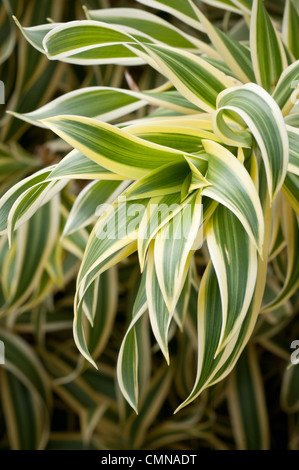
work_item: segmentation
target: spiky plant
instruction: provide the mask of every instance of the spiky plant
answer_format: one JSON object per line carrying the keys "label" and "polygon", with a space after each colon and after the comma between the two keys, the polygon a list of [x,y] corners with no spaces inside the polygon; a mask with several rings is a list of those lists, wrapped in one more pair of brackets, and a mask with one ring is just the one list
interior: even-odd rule
{"label": "spiky plant", "polygon": [[[282,19],[270,16],[261,0],[210,0],[196,4],[190,0],[138,0],[141,4],[166,12],[179,20],[180,27],[142,8],[85,10],[87,19],[25,28],[18,24],[26,39],[50,60],[79,65],[123,65],[130,69],[126,73],[130,89],[103,86],[79,88],[32,112],[11,114],[29,123],[52,131],[73,148],[59,163],[43,169],[15,185],[0,200],[0,230],[17,253],[29,253],[34,241],[21,234],[34,214],[39,214],[45,235],[38,234],[44,244],[52,237],[56,195],[73,179],[93,180],[80,193],[65,220],[62,236],[65,247],[84,246],[84,236],[89,236],[77,278],[74,300],[74,340],[82,356],[101,371],[101,353],[114,324],[112,300],[115,296],[115,265],[128,259],[136,270],[133,308],[117,354],[117,378],[122,394],[135,411],[144,410],[152,403],[146,391],[150,373],[147,317],[150,323],[154,352],[157,345],[172,368],[172,358],[180,361],[177,383],[182,397],[193,379],[193,385],[175,411],[189,405],[207,389],[226,381],[233,423],[239,447],[268,448],[269,434],[256,347],[259,342],[282,355],[286,368],[282,398],[285,409],[299,409],[292,393],[299,366],[287,368],[290,356],[272,340],[279,330],[285,331],[292,322],[298,330],[297,307],[298,303],[299,265],[296,256],[299,239],[298,234],[299,120],[297,98],[299,88],[298,11],[294,2],[287,0]],[[133,80],[135,66],[153,69],[152,79],[159,87],[142,89],[142,80]],[[226,24],[211,23],[206,4],[227,9]],[[2,312],[7,315],[25,300],[15,289],[13,297],[7,294]],[[252,420],[261,432],[254,439],[245,423]],[[136,116],[136,110],[146,109],[141,119]],[[287,340],[296,340],[294,328]],[[176,236],[184,224],[184,236]],[[192,362],[196,355],[197,369]],[[248,414],[248,393],[251,400]]]}

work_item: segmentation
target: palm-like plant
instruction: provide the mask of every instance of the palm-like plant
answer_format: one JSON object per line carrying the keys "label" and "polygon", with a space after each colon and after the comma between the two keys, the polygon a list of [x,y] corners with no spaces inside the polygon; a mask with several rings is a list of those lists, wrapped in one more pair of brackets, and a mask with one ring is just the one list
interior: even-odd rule
{"label": "palm-like plant", "polygon": [[[74,339],[83,357],[101,369],[101,354],[114,321],[112,300],[115,296],[114,266],[128,257],[139,272],[131,316],[118,353],[117,380],[123,395],[136,412],[145,399],[150,367],[144,330],[148,316],[154,340],[170,365],[173,348],[180,342],[183,370],[189,357],[197,353],[197,371],[187,371],[187,387],[194,380],[193,386],[176,411],[190,404],[206,389],[220,383],[229,375],[230,404],[236,425],[242,428],[240,448],[247,439],[245,428],[240,425],[246,418],[245,397],[237,382],[242,370],[251,389],[251,412],[257,422],[264,423],[264,398],[260,391],[260,374],[254,347],[245,348],[254,334],[263,341],[295,319],[299,268],[296,256],[298,240],[299,117],[296,103],[299,87],[298,12],[292,0],[287,1],[281,23],[271,18],[261,0],[211,0],[201,3],[226,9],[234,25],[225,33],[193,1],[139,0],[141,4],[167,12],[186,25],[180,28],[143,9],[85,10],[87,20],[56,23],[21,29],[27,40],[49,59],[79,65],[123,65],[127,67],[151,67],[160,86],[142,91],[127,72],[130,89],[101,86],[79,88],[30,113],[13,113],[15,117],[52,131],[73,148],[59,163],[46,168],[15,185],[1,199],[0,229],[14,247],[17,229],[18,250],[30,251],[30,239],[26,249],[22,230],[37,210],[45,224],[42,239],[46,247],[58,222],[56,196],[72,178],[92,180],[80,193],[65,220],[62,237],[65,246],[75,251],[84,237],[88,239],[77,278],[73,325]],[[25,300],[16,290],[13,297],[6,296],[3,312],[8,313]],[[288,368],[284,397],[285,403],[298,367]],[[267,446],[268,432],[266,425],[261,425],[260,447]],[[175,236],[184,221],[188,236]],[[108,203],[108,209],[99,216],[98,207]],[[135,113],[143,108],[147,110],[140,119]],[[157,215],[157,207],[172,208]],[[106,291],[99,290],[103,282]]]}

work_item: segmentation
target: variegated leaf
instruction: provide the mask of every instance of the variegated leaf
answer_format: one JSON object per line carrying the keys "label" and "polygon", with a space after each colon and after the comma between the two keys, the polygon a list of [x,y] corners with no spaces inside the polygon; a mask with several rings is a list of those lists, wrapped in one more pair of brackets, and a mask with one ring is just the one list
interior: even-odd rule
{"label": "variegated leaf", "polygon": [[287,172],[289,149],[287,130],[279,107],[270,95],[258,85],[250,83],[246,85],[225,91],[220,94],[217,99],[217,111],[214,116],[214,127],[215,131],[227,145],[244,146],[249,146],[248,137],[244,138],[244,131],[234,132],[224,118],[225,111],[233,111],[241,117],[249,128],[255,139],[262,155],[266,170],[269,192],[272,201],[280,190]]}
{"label": "variegated leaf", "polygon": [[247,234],[240,222],[233,213],[223,206],[219,205],[209,220],[207,228],[207,242],[210,254],[217,277],[221,296],[222,312],[222,323],[218,349],[218,353],[238,331],[247,313],[252,297],[254,293],[257,273],[257,256],[256,249]]}
{"label": "variegated leaf", "polygon": [[275,28],[262,0],[253,0],[252,7],[250,29],[250,47],[253,65],[257,83],[267,91],[272,92],[276,85],[282,73],[288,65],[288,63],[284,48],[279,33]]}
{"label": "variegated leaf", "polygon": [[223,58],[228,66],[243,83],[254,82],[255,78],[251,58],[250,52],[242,43],[235,40],[212,24],[208,19],[193,2],[190,2],[195,12],[202,24],[211,41],[221,57]]}
{"label": "variegated leaf", "polygon": [[[186,51],[183,52],[174,48],[155,44],[144,44],[142,48],[134,46],[128,46],[152,66],[157,68],[158,71],[163,74],[184,97],[192,103],[198,106],[199,109],[209,113],[215,111],[217,95],[225,89],[237,85],[236,81],[226,75],[203,58]],[[148,60],[150,55],[152,60]]]}
{"label": "variegated leaf", "polygon": [[299,14],[296,8],[296,2],[293,0],[286,0],[282,26],[282,37],[285,43],[296,59],[299,59],[299,48],[298,44],[297,37],[299,26]]}
{"label": "variegated leaf", "polygon": [[50,118],[43,121],[48,127],[75,148],[91,159],[113,172],[132,179],[136,179],[146,175],[150,171],[164,164],[177,161],[183,161],[183,155],[177,151],[147,142],[126,132],[108,124],[93,119],[76,116],[59,116],[54,118]]}
{"label": "variegated leaf", "polygon": [[[163,297],[170,314],[172,315],[176,306],[184,284],[188,271],[190,259],[192,251],[199,248],[203,240],[203,233],[199,234],[203,216],[200,191],[196,191],[191,196],[180,212],[173,217],[169,223],[164,226],[159,232],[154,243],[154,260],[157,277]],[[197,246],[194,248],[195,240]]]}
{"label": "variegated leaf", "polygon": [[234,434],[238,450],[266,450],[270,448],[270,425],[267,412],[265,392],[261,373],[258,362],[258,357],[253,345],[250,344],[243,352],[230,376],[228,380],[228,401]]}

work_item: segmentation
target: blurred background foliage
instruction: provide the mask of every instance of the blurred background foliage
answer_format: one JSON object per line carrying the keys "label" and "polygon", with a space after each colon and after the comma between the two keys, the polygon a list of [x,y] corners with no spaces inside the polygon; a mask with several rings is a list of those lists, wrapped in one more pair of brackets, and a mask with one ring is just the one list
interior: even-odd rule
{"label": "blurred background foliage", "polygon": [[[129,321],[134,297],[138,286],[139,270],[137,256],[133,255],[101,276],[95,309],[100,311],[106,327],[95,324],[89,334],[89,344],[100,365],[98,372],[82,358],[74,344],[72,326],[75,283],[77,273],[91,227],[86,227],[62,239],[61,235],[65,221],[78,194],[86,184],[86,180],[71,180],[54,199],[44,206],[18,231],[10,249],[6,236],[0,236],[0,338],[5,344],[5,365],[0,367],[0,449],[246,449],[299,449],[299,368],[285,369],[291,355],[290,342],[299,336],[298,308],[299,298],[298,293],[276,311],[260,317],[253,336],[233,371],[226,379],[204,391],[194,403],[174,416],[173,411],[192,388],[196,371],[196,339],[191,324],[184,336],[176,332],[170,343],[171,367],[166,365],[150,334],[146,318],[140,322],[138,340],[142,343],[143,357],[140,365],[143,385],[141,411],[137,416],[124,400],[118,388],[115,370],[118,351]],[[65,93],[85,86],[100,85],[149,89],[160,85],[158,76],[147,68],[113,66],[76,66],[49,60],[26,41],[12,19],[14,14],[23,26],[85,18],[81,1],[75,0],[0,0],[0,79],[5,83],[5,104],[0,106],[0,196],[18,181],[59,161],[70,149],[49,130],[35,127],[10,115],[6,111],[29,112]],[[227,14],[206,4],[201,6],[210,19],[237,38],[246,39],[246,29],[233,14]],[[83,4],[92,9],[116,7],[146,8],[132,0],[86,0]],[[269,12],[280,22],[285,1],[270,0],[265,2]],[[24,245],[24,239],[31,244],[30,257],[16,255],[18,244]],[[196,257],[198,273],[205,264],[202,253]],[[167,13],[155,12],[175,25],[178,21]],[[193,298],[195,316],[197,299],[195,287],[191,293],[191,310]],[[138,118],[148,111],[146,107],[134,112]],[[284,264],[272,268],[283,275]],[[152,376],[147,376],[149,360],[151,364]]]}

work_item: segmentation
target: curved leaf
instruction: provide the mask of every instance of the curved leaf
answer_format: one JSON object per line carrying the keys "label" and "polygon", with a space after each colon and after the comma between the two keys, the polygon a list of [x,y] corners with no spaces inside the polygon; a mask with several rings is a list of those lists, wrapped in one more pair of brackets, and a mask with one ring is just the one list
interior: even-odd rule
{"label": "curved leaf", "polygon": [[[200,233],[200,227],[202,223],[202,208],[200,191],[195,191],[180,212],[173,217],[169,223],[161,229],[157,235],[154,245],[154,260],[156,273],[162,294],[170,314],[173,314],[175,308],[183,287],[188,270],[191,252],[198,248],[202,242],[204,233]],[[196,248],[194,246],[196,240]]]}
{"label": "curved leaf", "polygon": [[222,138],[223,142],[229,145],[244,146],[244,141],[241,135],[231,130],[228,125],[224,120],[224,112],[228,110],[236,112],[245,122],[248,126],[254,137],[260,149],[266,169],[267,178],[270,197],[272,201],[280,190],[286,176],[289,154],[289,148],[287,131],[282,114],[278,106],[271,96],[258,85],[250,83],[246,85],[225,91],[220,94],[217,99],[217,111],[214,116],[214,127],[216,134]]}
{"label": "curved leaf", "polygon": [[[206,196],[223,204],[235,214],[240,220],[251,239],[255,244],[259,252],[261,252],[264,238],[264,223],[260,201],[256,189],[252,180],[242,164],[237,159],[234,155],[222,146],[214,142],[208,141],[202,141],[207,154],[201,154],[201,158],[205,158],[208,163],[208,170],[206,176],[210,185],[202,189],[202,196]],[[193,157],[192,162],[197,165],[196,157]]]}
{"label": "curved leaf", "polygon": [[255,81],[255,77],[252,64],[250,52],[241,42],[235,40],[227,34],[223,33],[220,29],[213,25],[203,13],[196,6],[196,5],[190,2],[195,12],[202,24],[206,32],[219,54],[224,59],[226,63],[239,79],[244,83]]}
{"label": "curved leaf", "polygon": [[252,345],[248,345],[240,357],[228,380],[228,401],[232,422],[235,439],[239,450],[267,450],[270,446],[270,437],[269,420],[267,412],[265,393],[262,378],[261,372],[259,368],[257,353]]}
{"label": "curved leaf", "polygon": [[287,59],[283,45],[279,35],[272,23],[271,19],[267,12],[262,0],[253,0],[250,28],[250,47],[253,65],[257,83],[270,93],[274,89],[283,71],[288,65]]}
{"label": "curved leaf", "polygon": [[210,254],[217,277],[221,295],[222,311],[222,324],[218,350],[219,352],[237,332],[247,313],[252,297],[254,293],[257,273],[257,257],[256,250],[240,222],[233,213],[223,206],[219,205],[209,220],[207,228],[207,242]]}
{"label": "curved leaf", "polygon": [[177,151],[154,144],[150,143],[112,126],[106,123],[100,122],[93,119],[76,116],[57,116],[43,121],[48,127],[75,148],[92,160],[110,170],[123,176],[133,179],[137,179],[145,175],[150,171],[164,164],[177,161],[183,161],[183,155]]}
{"label": "curved leaf", "polygon": [[179,92],[189,101],[207,112],[213,112],[216,107],[216,103],[217,95],[225,89],[236,85],[236,81],[228,77],[221,71],[208,63],[205,59],[186,51],[183,52],[171,47],[154,44],[144,44],[143,49],[150,55],[154,62],[148,60],[148,56],[144,53],[142,49],[130,46],[130,49],[133,50],[152,65],[156,64],[157,70],[167,77]]}

